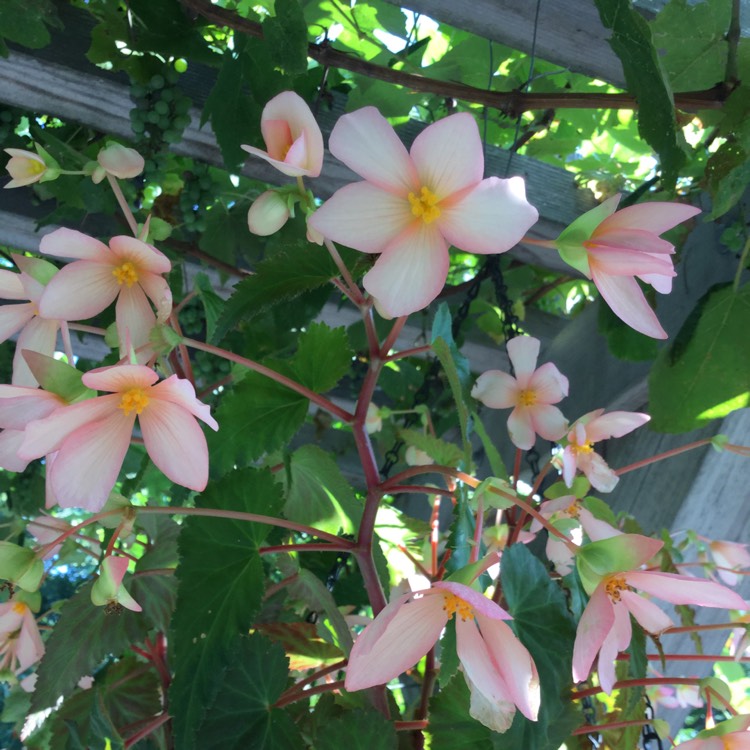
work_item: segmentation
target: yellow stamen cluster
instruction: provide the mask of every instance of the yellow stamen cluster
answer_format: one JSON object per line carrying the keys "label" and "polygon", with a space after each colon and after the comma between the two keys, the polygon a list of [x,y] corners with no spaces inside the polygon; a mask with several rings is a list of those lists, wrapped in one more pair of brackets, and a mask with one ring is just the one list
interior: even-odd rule
{"label": "yellow stamen cluster", "polygon": [[533,389],[523,389],[519,394],[518,401],[518,405],[521,406],[530,407],[536,405],[538,400],[536,393]]}
{"label": "yellow stamen cluster", "polygon": [[571,451],[575,454],[588,454],[593,452],[593,442],[588,441],[580,445],[573,443],[570,446]]}
{"label": "yellow stamen cluster", "polygon": [[414,216],[421,218],[427,224],[431,223],[441,215],[441,211],[437,205],[438,201],[438,197],[426,187],[422,187],[418,197],[413,191],[408,194],[408,199],[411,205],[411,209]]}
{"label": "yellow stamen cluster", "polygon": [[130,287],[139,280],[137,269],[133,263],[129,261],[126,261],[112,271],[112,275],[117,279],[118,284],[122,286],[124,284]]}
{"label": "yellow stamen cluster", "polygon": [[569,517],[574,518],[578,518],[580,513],[580,508],[578,502],[574,500],[568,507],[565,512]]}
{"label": "yellow stamen cluster", "polygon": [[621,592],[629,589],[625,577],[620,575],[621,576],[613,576],[608,579],[605,585],[605,590],[607,594],[612,602],[619,602],[621,598]]}
{"label": "yellow stamen cluster", "polygon": [[45,163],[36,160],[36,159],[28,158],[26,165],[26,171],[28,174],[28,176],[41,174],[45,171],[47,167]]}
{"label": "yellow stamen cluster", "polygon": [[150,399],[142,388],[132,388],[122,394],[121,400],[118,408],[122,410],[127,417],[133,411],[140,415],[143,410],[149,403]]}
{"label": "yellow stamen cluster", "polygon": [[13,606],[13,612],[20,615],[24,615],[27,610],[27,605],[22,602],[16,602]]}
{"label": "yellow stamen cluster", "polygon": [[449,619],[456,613],[461,617],[463,621],[474,618],[473,609],[469,604],[457,596],[452,594],[446,594],[443,608],[446,612]]}

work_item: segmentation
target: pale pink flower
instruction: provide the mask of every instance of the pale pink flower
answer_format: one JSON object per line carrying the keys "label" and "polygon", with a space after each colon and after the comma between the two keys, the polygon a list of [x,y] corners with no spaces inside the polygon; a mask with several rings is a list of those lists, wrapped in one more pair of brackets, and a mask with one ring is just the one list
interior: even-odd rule
{"label": "pale pink flower", "polygon": [[[357,638],[349,657],[345,686],[348,691],[355,691],[386,683],[414,665],[435,644],[450,618],[456,613],[457,651],[468,683],[483,699],[472,700],[472,716],[500,731],[510,726],[516,707],[530,720],[537,720],[540,697],[537,670],[529,653],[503,621],[512,619],[509,614],[489,599],[465,585],[452,582],[438,582],[426,590],[406,593],[391,602]],[[494,707],[491,717],[487,713],[487,701]]]}
{"label": "pale pink flower", "polygon": [[0,270],[0,298],[12,300],[29,300],[20,304],[0,306],[0,343],[19,332],[13,362],[13,372],[12,381],[14,385],[36,387],[38,383],[22,355],[23,350],[31,350],[50,356],[54,355],[60,321],[49,316],[41,316],[39,306],[46,284],[57,273],[57,269],[50,263],[44,260],[15,254],[11,256],[21,272],[17,273],[7,270]]}
{"label": "pale pink flower", "polygon": [[248,211],[248,227],[250,232],[259,236],[269,236],[280,230],[291,216],[287,200],[276,191],[266,191],[255,200]]}
{"label": "pale pink flower", "polygon": [[741,576],[734,572],[750,567],[750,553],[746,544],[721,540],[709,541],[708,548],[715,563],[719,568],[715,572],[723,582],[730,586],[737,586]]}
{"label": "pale pink flower", "polygon": [[[649,634],[658,635],[675,624],[660,607],[636,592],[636,590],[674,604],[685,604],[709,607],[744,609],[750,607],[738,594],[715,582],[680,575],[648,570],[631,569],[615,571],[603,576],[593,592],[579,622],[573,653],[573,679],[578,682],[587,679],[597,654],[599,655],[597,669],[601,686],[606,693],[610,693],[616,680],[615,665],[617,654],[627,649],[632,635],[630,614]],[[644,564],[663,547],[663,542],[638,535],[628,535],[629,556],[634,568]]]}
{"label": "pale pink flower", "polygon": [[122,582],[129,565],[129,559],[121,556],[109,555],[102,562],[100,573],[91,590],[91,601],[96,606],[104,606],[110,608],[124,607],[136,612],[141,612],[142,608],[125,588]]}
{"label": "pale pink flower", "polygon": [[660,704],[668,709],[687,708],[691,707],[698,708],[703,707],[703,701],[700,695],[700,689],[698,685],[679,685],[674,687],[666,685],[659,685],[647,689],[648,694],[652,702]]}
{"label": "pale pink flower", "polygon": [[24,150],[12,148],[7,148],[3,150],[11,157],[5,167],[12,179],[3,187],[8,188],[13,188],[25,186],[41,181],[47,171],[47,166],[44,159],[36,153]]}
{"label": "pale pink flower", "polygon": [[593,444],[612,437],[620,437],[647,423],[651,419],[647,414],[618,411],[604,414],[604,409],[598,409],[584,415],[573,424],[567,436],[567,443],[562,454],[562,476],[568,488],[572,485],[576,470],[580,470],[589,480],[595,488],[603,492],[609,492],[613,490],[619,479],[600,455],[594,452]]}
{"label": "pale pink flower", "polygon": [[208,454],[205,436],[194,417],[199,418],[215,430],[219,427],[210,414],[208,406],[198,401],[189,381],[172,376],[158,383],[158,375],[148,367],[137,365],[120,365],[93,370],[83,375],[82,382],[88,387],[108,394],[58,409],[45,419],[32,422],[26,428],[24,441],[19,452],[21,458],[30,459],[58,452],[47,469],[52,493],[61,507],[81,507],[95,512],[101,509],[114,485],[129,445],[137,415],[145,447],[155,465],[172,481],[197,491],[205,489],[208,476]]}
{"label": "pale pink flower", "polygon": [[670,293],[675,273],[671,256],[675,246],[657,236],[699,213],[700,209],[685,204],[662,202],[652,202],[627,207],[615,213],[621,196],[615,195],[579,218],[559,236],[555,243],[563,259],[591,279],[613,312],[632,328],[654,338],[668,338],[635,279],[639,278],[660,293]]}
{"label": "pale pink flower", "polygon": [[409,153],[385,118],[371,106],[340,117],[331,134],[328,146],[334,155],[366,180],[343,187],[309,218],[309,225],[328,238],[365,253],[382,254],[364,278],[364,286],[388,316],[402,316],[424,308],[438,295],[447,278],[450,244],[469,253],[492,254],[505,252],[514,246],[537,219],[539,213],[526,201],[524,182],[519,176],[506,180],[495,177],[483,179],[484,164],[482,144],[474,117],[467,113],[454,114],[427,127],[416,137]]}
{"label": "pale pink flower", "polygon": [[551,405],[562,400],[568,393],[568,379],[562,375],[554,364],[546,363],[537,369],[536,364],[540,348],[540,340],[527,336],[519,336],[507,341],[507,351],[516,376],[497,370],[491,370],[480,375],[470,394],[490,408],[514,408],[508,419],[508,428],[510,439],[518,448],[529,450],[534,446],[536,435],[552,441],[560,439],[567,430],[567,420],[559,409]]}
{"label": "pale pink flower", "polygon": [[268,151],[245,145],[241,146],[244,150],[265,160],[285,175],[317,177],[321,172],[324,152],[323,139],[320,129],[311,110],[302,98],[294,92],[286,91],[279,94],[267,103],[261,115],[261,131]]}
{"label": "pale pink flower", "polygon": [[677,746],[681,750],[750,750],[750,715],[744,715],[740,714],[718,724],[714,727],[704,730],[694,739],[681,743]]}
{"label": "pale pink flower", "polygon": [[[48,515],[40,515],[27,524],[26,531],[34,537],[43,549],[55,541],[64,533],[70,531],[71,526],[67,521]],[[46,549],[43,559],[48,559],[56,555],[61,550],[62,542],[52,547]]]}
{"label": "pale pink flower", "polygon": [[100,150],[97,156],[97,164],[91,176],[94,183],[98,184],[109,174],[120,179],[131,179],[141,174],[145,165],[144,158],[135,150],[116,143],[112,143],[106,147]]}
{"label": "pale pink flower", "polygon": [[368,408],[365,419],[365,429],[368,434],[374,434],[382,430],[383,424],[382,416],[380,410],[377,405],[371,402],[368,406]]}
{"label": "pale pink flower", "polygon": [[[160,275],[171,271],[171,261],[154,247],[134,237],[118,236],[111,239],[108,247],[100,241],[74,230],[62,228],[42,237],[39,251],[52,256],[79,259],[61,269],[47,286],[40,302],[40,311],[45,317],[66,320],[83,320],[95,316],[117,299],[116,316],[118,335],[122,343],[129,335],[132,346],[138,348],[148,342],[150,331],[156,323],[165,321],[171,312],[172,296],[167,281]],[[152,301],[157,311],[155,315],[147,299]]]}
{"label": "pale pink flower", "polygon": [[45,650],[36,621],[27,604],[21,601],[11,600],[0,605],[0,669],[7,669],[17,673],[23,672],[42,658]]}

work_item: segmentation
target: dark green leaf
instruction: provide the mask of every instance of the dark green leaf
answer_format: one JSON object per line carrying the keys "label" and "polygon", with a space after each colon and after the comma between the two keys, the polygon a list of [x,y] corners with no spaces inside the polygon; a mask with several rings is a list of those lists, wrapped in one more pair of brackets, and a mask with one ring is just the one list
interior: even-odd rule
{"label": "dark green leaf", "polygon": [[315,746],[317,750],[392,750],[398,746],[398,742],[395,729],[392,722],[388,721],[384,716],[372,709],[367,710],[356,710],[332,720],[323,728],[316,740]]}
{"label": "dark green leaf", "polygon": [[649,383],[649,399],[652,429],[663,432],[685,432],[701,426],[713,419],[725,416],[733,410],[750,405],[750,348],[737,343],[745,340],[750,326],[750,286],[746,286],[735,293],[730,285],[714,286],[699,303],[699,314],[687,320],[680,333],[670,346],[662,350],[651,372]]}
{"label": "dark green leaf", "polygon": [[617,358],[629,361],[637,361],[654,359],[658,351],[658,345],[656,340],[633,329],[618,318],[606,304],[600,302],[598,314],[598,329],[606,338],[610,350]]}
{"label": "dark green leaf", "polygon": [[47,26],[50,25],[60,27],[56,9],[52,0],[4,0],[0,5],[0,37],[32,49],[42,48],[49,44],[51,39]]}
{"label": "dark green leaf", "polygon": [[285,711],[273,707],[286,686],[288,678],[288,661],[281,646],[272,643],[266,638],[256,633],[250,636],[238,636],[228,643],[231,658],[214,698],[207,706],[206,718],[199,729],[194,746],[206,750],[299,750],[305,746],[292,719]]}
{"label": "dark green leaf", "polygon": [[750,181],[750,161],[747,151],[740,144],[729,141],[722,145],[708,160],[705,171],[708,188],[713,200],[713,207],[708,219],[713,220],[723,215],[738,203],[744,194]]}
{"label": "dark green leaf", "polygon": [[460,448],[453,444],[417,430],[409,429],[403,429],[398,432],[407,446],[412,446],[424,452],[438,464],[452,466],[456,467],[461,464],[463,457],[463,453]]}
{"label": "dark green leaf", "polygon": [[213,339],[217,322],[223,309],[225,302],[214,290],[208,277],[203,272],[196,275],[194,282],[196,290],[204,308],[206,325],[206,334],[208,339]]}
{"label": "dark green leaf", "polygon": [[493,475],[507,481],[509,477],[507,470],[500,454],[486,430],[482,421],[476,412],[472,412],[471,418],[474,430],[480,439],[488,462]]}
{"label": "dark green leaf", "polygon": [[659,154],[664,185],[669,188],[673,187],[686,156],[679,139],[672,93],[659,60],[648,23],[633,6],[630,0],[595,0],[602,21],[605,27],[612,30],[610,45],[621,61],[629,91],[636,97],[639,107],[639,134]]}
{"label": "dark green leaf", "polygon": [[307,69],[307,24],[301,7],[298,0],[275,0],[274,8],[275,16],[268,17],[263,24],[264,37],[268,43],[272,61],[279,68],[291,75],[304,73]]}
{"label": "dark green leaf", "polygon": [[293,365],[299,380],[302,384],[319,393],[323,393],[332,389],[349,370],[351,366],[353,355],[345,328],[341,327],[333,329],[321,322],[311,324],[299,338],[299,347]]}
{"label": "dark green leaf", "polygon": [[214,469],[221,475],[236,465],[245,466],[265,453],[277,449],[288,441],[304,422],[308,408],[308,399],[263,375],[251,372],[228,394],[224,397],[215,416],[221,428],[208,436],[209,451]]}
{"label": "dark green leaf", "polygon": [[[470,695],[469,690],[462,675],[456,675],[445,686],[441,686],[440,692],[430,700],[430,721],[428,730],[431,737],[431,750],[493,750],[492,731],[471,717],[469,713]],[[526,746],[518,745],[514,750],[527,750]]]}
{"label": "dark green leaf", "polygon": [[[172,623],[175,675],[170,694],[170,709],[179,747],[189,750],[203,746],[196,735],[207,709],[214,701],[227,668],[238,661],[231,647],[237,636],[248,631],[261,604],[265,580],[262,564],[257,550],[269,529],[267,525],[220,518],[191,517],[185,522],[179,541],[181,561],[178,571],[179,584],[177,605]],[[280,512],[282,500],[279,487],[270,472],[247,469],[233,473],[219,482],[210,485],[200,497],[200,506],[275,516]]]}

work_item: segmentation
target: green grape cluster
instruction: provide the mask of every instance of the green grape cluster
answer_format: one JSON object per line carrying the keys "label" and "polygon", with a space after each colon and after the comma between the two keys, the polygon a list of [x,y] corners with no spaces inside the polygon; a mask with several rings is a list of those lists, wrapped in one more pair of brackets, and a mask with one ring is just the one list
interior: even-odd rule
{"label": "green grape cluster", "polygon": [[183,174],[184,185],[179,197],[179,204],[185,229],[192,232],[200,233],[206,230],[206,211],[213,204],[216,190],[216,185],[207,165],[195,162],[192,168]]}
{"label": "green grape cluster", "polygon": [[[191,358],[196,378],[206,384],[216,382],[220,380],[230,373],[232,364],[228,361],[202,351],[191,351]],[[180,314],[180,324],[184,335],[193,338],[201,338],[205,336],[205,322],[202,304],[199,300],[194,299],[187,303]]]}
{"label": "green grape cluster", "polygon": [[182,139],[183,132],[190,122],[189,111],[193,102],[176,86],[180,74],[171,66],[164,69],[162,73],[156,73],[145,83],[133,83],[130,90],[131,98],[136,105],[130,112],[131,125],[135,138],[136,149],[145,157],[144,176],[148,179],[156,179],[163,175],[166,165],[166,155],[169,145],[177,143]]}

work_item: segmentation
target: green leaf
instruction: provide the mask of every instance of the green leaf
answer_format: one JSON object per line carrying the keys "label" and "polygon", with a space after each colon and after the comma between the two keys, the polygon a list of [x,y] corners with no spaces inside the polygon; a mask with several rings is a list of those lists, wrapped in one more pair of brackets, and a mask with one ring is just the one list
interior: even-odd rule
{"label": "green leaf", "polygon": [[309,444],[300,448],[292,454],[289,465],[288,483],[284,513],[288,518],[292,518],[297,522],[332,533],[354,533],[358,527],[362,512],[362,504],[357,500],[351,487],[330,455],[317,446]]}
{"label": "green leaf", "polygon": [[330,721],[316,739],[315,750],[392,750],[398,746],[398,741],[393,723],[387,720],[383,715],[372,709],[365,710],[357,709]]}
{"label": "green leaf", "polygon": [[309,403],[306,398],[263,375],[251,372],[229,393],[224,397],[215,416],[221,428],[208,436],[209,453],[213,466],[220,475],[236,466],[245,466],[267,452],[273,451],[285,444],[296,432],[305,420]]}
{"label": "green leaf", "polygon": [[[258,549],[269,529],[267,525],[220,518],[190,517],[185,521],[179,541],[181,560],[177,573],[179,584],[177,604],[172,623],[175,675],[170,694],[170,711],[174,718],[173,724],[179,747],[189,750],[203,746],[196,734],[210,705],[215,701],[224,675],[230,665],[238,663],[231,646],[236,636],[247,632],[261,605],[265,579]],[[233,473],[219,482],[211,484],[199,498],[201,507],[216,508],[275,516],[279,514],[282,501],[280,489],[270,472],[250,469]]]}
{"label": "green leaf", "polygon": [[722,144],[718,150],[708,158],[705,171],[707,185],[713,201],[712,213],[706,218],[713,220],[723,215],[738,203],[744,194],[750,180],[750,160],[747,150],[741,145],[732,141],[728,141]]}
{"label": "green leaf", "polygon": [[581,720],[579,713],[571,703],[569,695],[573,646],[576,628],[567,606],[565,597],[559,586],[551,580],[543,564],[522,544],[516,544],[505,550],[501,570],[502,591],[513,619],[510,624],[535,661],[539,675],[541,690],[541,705],[538,722],[530,722],[518,712],[509,731],[497,737],[494,746],[495,750],[557,750]]}
{"label": "green leaf", "polygon": [[453,508],[453,519],[449,532],[447,547],[453,552],[445,567],[449,574],[459,570],[468,564],[472,547],[475,527],[474,515],[471,509],[471,503],[467,500],[465,486],[459,485],[455,504]]}
{"label": "green leaf", "polygon": [[662,350],[651,372],[649,383],[649,401],[652,418],[650,428],[662,432],[684,432],[700,427],[713,419],[725,416],[736,409],[750,405],[750,348],[737,343],[745,340],[750,324],[750,285],[735,292],[730,285],[718,285],[711,288],[698,304],[695,314],[690,317],[670,346]]}
{"label": "green leaf", "polygon": [[482,421],[476,412],[471,413],[472,424],[475,432],[479,437],[491,470],[494,476],[507,480],[510,478],[501,456],[491,439]]}
{"label": "green leaf", "polygon": [[432,328],[431,341],[434,352],[440,361],[448,379],[455,402],[464,450],[464,460],[466,468],[471,465],[471,445],[469,440],[470,428],[468,401],[465,392],[469,382],[470,374],[468,361],[459,351],[452,337],[450,312],[446,303],[441,303],[435,315]]}
{"label": "green leaf", "polygon": [[54,3],[49,0],[4,0],[0,5],[0,37],[32,49],[38,49],[46,46],[52,41],[47,26],[51,25],[60,28],[61,26]]}
{"label": "green leaf", "polygon": [[214,336],[217,322],[223,309],[225,302],[213,289],[212,285],[207,275],[203,273],[198,273],[195,277],[194,282],[195,288],[204,307],[207,337],[210,341]]}
{"label": "green leaf", "polygon": [[399,431],[399,435],[404,441],[407,446],[412,446],[427,453],[434,462],[438,464],[452,466],[458,466],[462,461],[464,455],[460,448],[439,438],[424,433],[417,430],[407,429],[403,429]]}
{"label": "green leaf", "polygon": [[637,98],[639,111],[638,127],[640,135],[657,153],[660,158],[663,182],[670,189],[675,183],[686,156],[680,144],[672,94],[653,42],[651,30],[647,22],[633,6],[630,0],[595,0],[604,26],[613,32],[610,45],[621,61],[628,89]]}
{"label": "green leaf", "polygon": [[288,661],[281,646],[272,643],[260,634],[256,633],[250,636],[238,636],[227,644],[231,659],[222,677],[220,686],[213,699],[206,707],[206,718],[199,729],[194,746],[206,750],[299,750],[304,743],[291,717],[284,711],[273,707],[286,686],[288,679]]}
{"label": "green leaf", "polygon": [[307,69],[307,24],[301,7],[298,0],[275,0],[274,6],[275,16],[268,17],[263,24],[264,37],[268,44],[272,62],[279,68],[291,75],[305,73]]}
{"label": "green leaf", "polygon": [[607,304],[600,303],[598,313],[598,329],[607,339],[608,346],[613,355],[621,360],[632,361],[653,360],[658,354],[658,345],[656,340],[633,329],[618,318]]}
{"label": "green leaf", "polygon": [[[431,738],[431,750],[493,750],[492,731],[471,717],[469,713],[470,693],[463,676],[457,674],[445,686],[441,686],[440,692],[430,699],[429,724],[428,731]],[[527,750],[526,746],[518,745],[513,750]]]}
{"label": "green leaf", "polygon": [[305,292],[322,286],[338,275],[338,270],[326,249],[307,242],[300,242],[295,245],[289,245],[284,253],[276,254],[258,264],[255,274],[244,279],[236,286],[233,294],[226,303],[224,310],[217,324],[214,341],[219,342],[228,331],[241,321],[247,322],[275,305],[283,304]]}
{"label": "green leaf", "polygon": [[298,351],[295,356],[293,366],[300,382],[315,392],[322,393],[331,390],[350,369],[354,354],[350,347],[346,329],[342,327],[332,329],[323,322],[310,324],[306,331],[300,335]]}
{"label": "green leaf", "polygon": [[673,91],[693,91],[709,89],[724,79],[727,61],[728,45],[726,37],[730,21],[732,0],[707,0],[689,5],[687,0],[671,0],[651,23],[654,43],[660,54],[660,61],[668,75]]}

